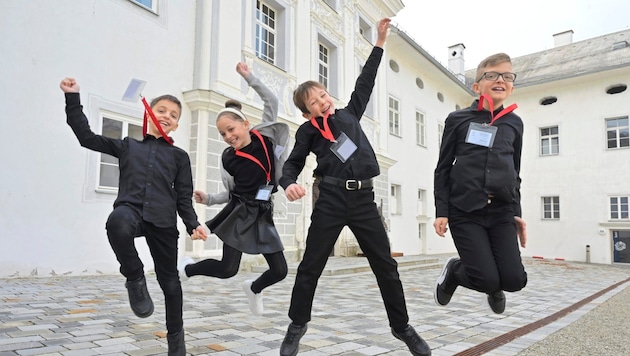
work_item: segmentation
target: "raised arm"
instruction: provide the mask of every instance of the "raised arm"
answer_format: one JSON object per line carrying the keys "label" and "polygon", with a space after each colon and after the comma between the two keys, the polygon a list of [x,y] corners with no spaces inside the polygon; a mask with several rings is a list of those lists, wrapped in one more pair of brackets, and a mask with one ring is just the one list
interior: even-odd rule
{"label": "raised arm", "polygon": [[263,101],[264,103],[262,118],[262,122],[272,122],[276,121],[278,112],[278,99],[273,91],[263,84],[261,80],[254,75],[249,67],[244,62],[239,62],[236,68],[237,72],[245,79],[249,86],[253,88]]}

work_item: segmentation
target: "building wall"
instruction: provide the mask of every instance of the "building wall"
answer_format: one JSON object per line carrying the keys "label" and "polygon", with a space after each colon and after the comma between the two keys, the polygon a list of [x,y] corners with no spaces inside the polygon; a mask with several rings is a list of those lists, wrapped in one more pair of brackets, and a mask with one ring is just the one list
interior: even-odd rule
{"label": "building wall", "polygon": [[[164,0],[159,1],[159,17],[127,0],[85,1],[60,0],[52,2],[39,0],[27,2],[1,1],[0,10],[4,18],[0,23],[0,52],[0,66],[3,70],[3,114],[7,129],[0,145],[4,170],[0,178],[0,224],[2,228],[0,256],[0,276],[17,276],[67,274],[117,273],[118,265],[108,243],[104,229],[115,195],[96,192],[94,188],[98,155],[80,147],[66,121],[64,110],[64,95],[58,86],[65,76],[74,76],[81,87],[81,100],[94,130],[100,130],[99,114],[104,110],[139,118],[142,114],[142,104],[123,102],[121,98],[130,80],[135,77],[148,82],[143,93],[148,99],[167,92],[182,98],[182,91],[192,87],[194,32],[195,2],[189,1],[174,4]],[[173,135],[177,145],[188,150],[191,114],[184,110],[178,131]],[[143,239],[138,239],[140,254],[148,269],[152,268],[152,262]]]}
{"label": "building wall", "polygon": [[[626,148],[612,150],[607,148],[605,119],[630,115],[629,91],[613,95],[606,94],[606,89],[612,85],[630,82],[630,67],[516,89],[511,99],[519,105],[518,113],[524,120],[525,128],[521,175],[523,180],[522,191],[523,218],[528,222],[529,246],[522,251],[523,255],[565,259],[576,261],[587,261],[586,246],[590,245],[590,262],[612,264],[612,231],[617,229],[630,230],[630,221],[614,221],[610,219],[609,200],[610,195],[630,195],[630,187],[626,179],[630,174],[630,167],[627,163],[630,156],[630,150]],[[559,155],[541,156],[540,151],[540,128],[559,126]],[[543,219],[541,198],[558,195],[560,204],[560,219]],[[554,95],[559,99],[556,103],[544,106],[539,104],[540,99]]]}

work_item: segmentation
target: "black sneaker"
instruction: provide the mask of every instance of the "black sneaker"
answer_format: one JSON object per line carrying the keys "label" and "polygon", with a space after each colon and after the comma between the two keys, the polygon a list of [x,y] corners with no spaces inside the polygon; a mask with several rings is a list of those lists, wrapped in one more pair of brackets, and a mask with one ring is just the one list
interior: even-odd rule
{"label": "black sneaker", "polygon": [[456,283],[453,288],[452,275],[452,269],[455,262],[461,260],[457,257],[450,257],[444,265],[440,275],[437,280],[434,291],[434,299],[437,305],[446,306],[450,301],[456,288],[458,287]]}
{"label": "black sneaker", "polygon": [[291,323],[288,328],[286,335],[282,343],[280,350],[280,356],[293,356],[297,355],[299,348],[299,342],[302,336],[306,333],[307,329],[307,324],[300,326]]}
{"label": "black sneaker", "polygon": [[493,312],[497,314],[501,314],[505,311],[506,303],[506,299],[505,295],[503,291],[499,291],[497,292],[491,293],[487,295],[487,297],[488,303]]}
{"label": "black sneaker", "polygon": [[185,334],[183,329],[178,332],[173,334],[167,333],[168,350],[168,356],[186,356],[185,338]]}
{"label": "black sneaker", "polygon": [[141,318],[149,317],[153,313],[154,309],[154,305],[149,294],[147,289],[146,280],[144,276],[134,281],[128,281],[124,284],[128,290],[129,299],[131,308],[135,315]]}
{"label": "black sneaker", "polygon": [[431,350],[427,343],[418,335],[414,328],[409,325],[408,324],[406,328],[403,332],[399,333],[392,329],[392,334],[398,339],[406,343],[412,355],[417,356],[431,356]]}

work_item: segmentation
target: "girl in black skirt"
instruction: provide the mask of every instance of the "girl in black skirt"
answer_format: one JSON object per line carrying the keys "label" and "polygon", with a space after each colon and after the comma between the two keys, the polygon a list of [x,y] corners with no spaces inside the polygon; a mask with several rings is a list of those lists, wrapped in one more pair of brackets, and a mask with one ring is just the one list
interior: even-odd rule
{"label": "girl in black skirt", "polygon": [[253,254],[263,254],[270,268],[255,280],[247,280],[241,285],[248,298],[250,309],[254,315],[260,316],[263,312],[262,290],[286,278],[288,268],[283,252],[283,246],[273,222],[273,203],[270,196],[278,190],[276,172],[281,173],[289,137],[289,127],[285,124],[276,122],[278,107],[278,99],[251,71],[245,63],[238,63],[236,70],[258,94],[264,102],[262,123],[250,129],[250,123],[241,111],[241,103],[235,100],[228,100],[224,108],[217,115],[216,126],[221,136],[229,146],[223,152],[221,161],[222,165],[221,171],[223,183],[227,190],[217,194],[208,194],[202,191],[194,191],[195,202],[208,205],[228,203],[213,219],[206,222],[209,229],[223,241],[223,253],[222,260],[208,259],[195,263],[191,257],[184,257],[179,265],[180,275],[183,280],[195,275],[205,275],[224,279],[232,277],[238,272],[242,253]]}

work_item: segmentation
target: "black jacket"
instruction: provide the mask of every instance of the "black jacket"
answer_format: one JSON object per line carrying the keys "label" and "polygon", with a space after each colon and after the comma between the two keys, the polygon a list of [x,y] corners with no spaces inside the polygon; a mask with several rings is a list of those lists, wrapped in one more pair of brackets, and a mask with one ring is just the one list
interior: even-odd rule
{"label": "black jacket", "polygon": [[[496,120],[493,126],[498,127],[492,149],[465,142],[470,122],[489,123],[491,118],[488,110],[477,111],[478,99],[468,108],[453,112],[446,119],[438,163],[434,173],[434,188],[436,211],[436,217],[448,217],[449,203],[460,209],[469,212],[483,208],[487,203],[489,194],[495,198],[512,204],[515,216],[521,216],[520,195],[520,170],[523,130],[523,123],[520,117],[512,112]],[[500,107],[494,111],[496,116],[504,107]]]}
{"label": "black jacket", "polygon": [[[317,156],[317,166],[314,171],[314,176],[330,176],[342,179],[368,179],[380,174],[379,166],[373,149],[362,129],[359,121],[363,115],[370,98],[375,82],[378,67],[382,57],[383,49],[379,47],[374,47],[357,80],[348,105],[342,109],[336,109],[334,114],[329,117],[329,125],[336,139],[342,131],[357,145],[357,149],[344,164],[330,149],[332,143],[321,135],[320,131],[309,121],[302,124],[298,129],[295,136],[295,145],[283,168],[283,175],[279,183],[284,189],[296,182],[298,176],[304,167],[307,156],[312,152]],[[323,129],[323,118],[319,117],[315,120]]]}
{"label": "black jacket", "polygon": [[189,156],[185,151],[168,143],[163,139],[148,134],[142,142],[131,138],[115,139],[96,134],[91,131],[88,121],[83,112],[79,93],[65,93],[67,121],[82,146],[92,150],[108,154],[119,159],[120,174],[118,195],[113,206],[125,205],[137,210],[145,221],[162,228],[177,227],[177,212],[183,221],[189,234],[199,225],[192,203],[193,183]]}

